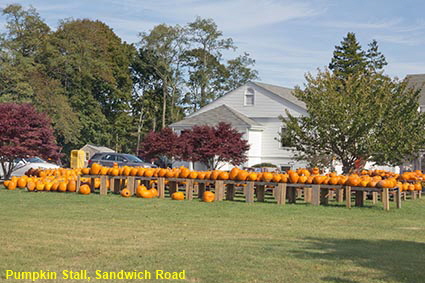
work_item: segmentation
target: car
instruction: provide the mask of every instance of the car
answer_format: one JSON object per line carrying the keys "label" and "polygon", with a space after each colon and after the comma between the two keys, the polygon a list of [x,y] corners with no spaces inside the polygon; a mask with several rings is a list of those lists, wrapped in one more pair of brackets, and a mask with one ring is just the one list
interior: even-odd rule
{"label": "car", "polygon": [[148,163],[133,155],[129,154],[118,153],[106,152],[100,152],[102,153],[97,153],[92,156],[90,160],[88,160],[88,167],[91,167],[92,163],[97,163],[103,166],[108,167],[113,167],[115,163],[119,166],[130,166],[137,167],[154,168],[158,167],[154,164]]}
{"label": "car", "polygon": [[[17,176],[17,177],[25,175],[26,172],[30,169],[57,169],[61,167],[57,165],[46,161],[41,158],[37,157],[32,157],[30,158],[19,158],[14,160],[15,165],[13,166],[16,168],[12,171],[11,176]],[[0,176],[4,176],[1,166],[0,167]]]}

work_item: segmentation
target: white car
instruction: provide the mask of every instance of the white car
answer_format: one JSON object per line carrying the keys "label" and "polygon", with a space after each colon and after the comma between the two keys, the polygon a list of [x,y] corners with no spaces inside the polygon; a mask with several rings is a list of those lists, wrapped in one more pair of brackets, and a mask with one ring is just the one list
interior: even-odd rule
{"label": "white car", "polygon": [[[14,161],[16,164],[15,168],[12,172],[11,176],[22,176],[30,169],[56,169],[61,167],[59,166],[48,162],[38,157],[33,157],[31,158],[21,158],[17,159]],[[0,176],[3,176],[3,172],[1,166],[0,167]]]}

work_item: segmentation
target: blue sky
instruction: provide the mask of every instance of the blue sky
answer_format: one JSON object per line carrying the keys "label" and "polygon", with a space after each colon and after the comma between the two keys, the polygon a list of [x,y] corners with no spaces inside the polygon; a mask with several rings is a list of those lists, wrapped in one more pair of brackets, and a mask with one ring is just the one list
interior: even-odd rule
{"label": "blue sky", "polygon": [[[235,53],[225,54],[227,58],[235,57],[246,51],[256,60],[256,67],[263,82],[289,87],[303,84],[305,72],[313,72],[328,65],[335,47],[348,32],[355,32],[363,48],[367,50],[367,45],[372,39],[376,39],[389,64],[385,69],[387,74],[401,78],[408,74],[425,73],[425,1],[415,0],[387,0],[314,0],[306,1],[287,0],[178,0],[174,1],[158,0],[75,0],[71,1],[41,0],[6,1],[0,0],[1,9],[11,3],[18,3],[26,7],[33,5],[48,24],[55,29],[60,19],[69,18],[82,18],[99,19],[107,24],[124,40],[131,43],[138,42],[138,32],[148,31],[157,24],[164,23],[171,25],[178,24],[183,25],[194,20],[196,16],[214,19],[226,37],[232,37],[238,47]],[[4,16],[0,21],[3,30]]]}

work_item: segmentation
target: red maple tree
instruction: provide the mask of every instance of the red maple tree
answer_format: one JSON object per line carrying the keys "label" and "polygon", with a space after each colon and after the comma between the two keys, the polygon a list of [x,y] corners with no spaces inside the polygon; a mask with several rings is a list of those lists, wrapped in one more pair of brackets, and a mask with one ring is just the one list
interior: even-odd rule
{"label": "red maple tree", "polygon": [[34,157],[38,156],[46,159],[50,158],[56,161],[59,156],[59,148],[56,143],[51,122],[48,116],[42,113],[37,112],[35,108],[30,104],[0,103],[0,163],[4,178],[8,179],[15,168],[14,160],[18,158]]}
{"label": "red maple tree", "polygon": [[178,135],[169,128],[164,128],[157,132],[152,131],[148,133],[140,144],[140,149],[138,153],[139,156],[148,161],[152,160],[157,158],[161,160],[163,167],[167,167],[170,163],[171,159],[175,157],[180,155],[181,150],[179,144],[180,140]]}
{"label": "red maple tree", "polygon": [[183,132],[180,137],[180,143],[182,146],[181,159],[186,161],[199,162],[203,163],[210,169],[217,169],[221,162],[228,162],[235,166],[242,164],[248,159],[246,154],[249,149],[249,145],[247,141],[242,138],[243,134],[232,128],[230,124],[221,122],[216,126],[195,126],[190,129]]}

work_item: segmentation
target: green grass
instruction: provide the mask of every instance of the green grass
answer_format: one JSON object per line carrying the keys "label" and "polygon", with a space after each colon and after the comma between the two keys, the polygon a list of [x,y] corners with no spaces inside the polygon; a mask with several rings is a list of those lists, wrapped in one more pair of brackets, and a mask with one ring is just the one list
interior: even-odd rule
{"label": "green grass", "polygon": [[[0,189],[0,282],[30,282],[23,280],[5,280],[5,270],[24,271],[49,270],[57,272],[60,279],[62,270],[88,270],[93,282],[141,282],[145,280],[94,280],[96,270],[109,271],[156,270],[177,271],[186,270],[186,280],[173,280],[183,282],[338,282],[344,283],[367,282],[425,282],[425,199],[403,202],[403,209],[396,210],[393,203],[390,212],[383,211],[381,205],[347,209],[342,206],[313,207],[303,204],[281,206],[271,203],[247,204],[243,202],[202,203],[197,200],[183,201],[132,198],[128,199],[113,195],[105,196],[47,192],[33,193]],[[58,280],[38,280],[37,282],[88,282],[84,280]]]}

